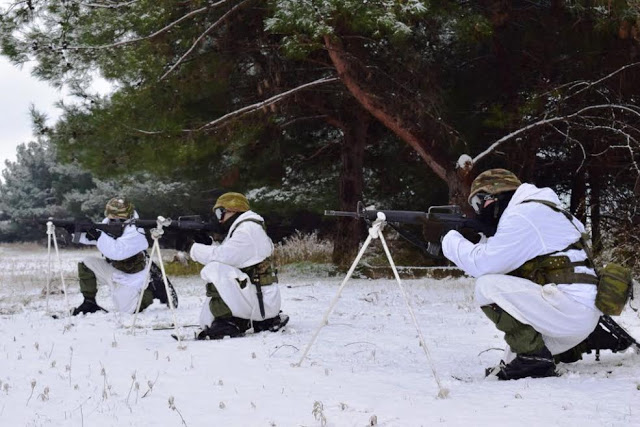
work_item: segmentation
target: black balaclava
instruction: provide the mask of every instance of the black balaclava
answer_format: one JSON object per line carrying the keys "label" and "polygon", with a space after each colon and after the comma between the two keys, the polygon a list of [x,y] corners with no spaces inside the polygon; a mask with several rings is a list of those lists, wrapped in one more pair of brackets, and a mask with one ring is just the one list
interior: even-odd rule
{"label": "black balaclava", "polygon": [[[485,208],[481,208],[476,218],[481,222],[493,229],[496,230],[499,221],[503,213],[507,207],[515,192],[514,190],[497,194],[496,198],[497,200]],[[495,231],[491,234],[491,235],[495,234]],[[488,234],[487,237],[491,237]]]}
{"label": "black balaclava", "polygon": [[245,212],[236,212],[223,223],[220,223],[221,234],[222,234],[226,235],[229,231],[233,223],[237,220],[239,216],[243,214]]}

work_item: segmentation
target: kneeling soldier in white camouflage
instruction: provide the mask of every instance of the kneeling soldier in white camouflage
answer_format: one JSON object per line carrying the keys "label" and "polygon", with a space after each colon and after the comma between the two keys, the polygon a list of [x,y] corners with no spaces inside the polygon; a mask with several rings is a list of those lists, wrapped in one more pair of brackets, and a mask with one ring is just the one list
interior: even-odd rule
{"label": "kneeling soldier in white camouflage", "polygon": [[[136,311],[140,292],[144,292],[140,307],[140,312],[153,303],[154,298],[165,304],[169,305],[166,291],[160,270],[155,264],[151,265],[149,285],[145,281],[147,276],[148,256],[146,252],[148,245],[144,230],[126,222],[138,217],[133,204],[124,198],[115,197],[106,204],[103,224],[122,223],[122,234],[113,236],[98,230],[92,230],[80,236],[80,243],[87,245],[96,245],[103,256],[89,256],[77,265],[80,289],[84,297],[83,303],[72,311],[73,315],[107,311],[96,303],[99,282],[110,286],[115,311],[132,314]],[[178,298],[172,285],[168,282],[174,308],[178,306]]]}
{"label": "kneeling soldier in white camouflage", "polygon": [[482,310],[504,335],[508,345],[502,364],[488,371],[502,380],[555,375],[555,361],[572,362],[581,358],[581,353],[596,349],[625,350],[632,342],[604,330],[598,323],[602,314],[595,305],[598,279],[585,247],[583,224],[561,208],[558,196],[550,189],[522,183],[512,172],[502,169],[493,169],[481,173],[472,183],[469,201],[478,215],[478,219],[498,228],[494,235],[476,244],[471,243],[455,230],[447,232],[442,242],[443,254],[468,274],[476,278],[475,298]]}
{"label": "kneeling soldier in white camouflage", "polygon": [[213,209],[216,218],[226,236],[222,243],[209,245],[194,243],[190,251],[190,256],[193,260],[205,265],[201,272],[202,279],[206,281],[206,299],[201,311],[200,322],[203,329],[198,335],[198,339],[221,339],[226,336],[233,337],[241,336],[252,327],[255,332],[280,330],[288,321],[288,316],[280,313],[281,299],[276,272],[270,260],[273,250],[273,243],[267,234],[263,218],[251,210],[245,195],[230,192],[222,195],[217,199]]}

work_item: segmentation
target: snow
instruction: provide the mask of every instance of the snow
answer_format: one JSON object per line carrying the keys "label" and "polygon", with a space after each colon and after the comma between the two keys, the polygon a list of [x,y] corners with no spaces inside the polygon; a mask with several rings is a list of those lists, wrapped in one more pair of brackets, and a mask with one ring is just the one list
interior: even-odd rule
{"label": "snow", "polygon": [[[172,330],[152,330],[153,326],[171,323],[171,312],[157,302],[138,316],[135,336],[128,328],[134,316],[109,313],[53,320],[47,313],[42,288],[46,283],[48,259],[45,247],[0,247],[0,426],[210,426],[363,426],[375,423],[380,426],[481,425],[563,425],[602,426],[637,425],[640,396],[640,355],[603,352],[598,363],[591,354],[576,364],[560,366],[562,377],[501,382],[483,379],[484,368],[499,361],[504,344],[501,335],[474,304],[472,279],[421,279],[403,280],[433,362],[431,367],[418,342],[418,335],[395,280],[375,280],[353,279],[347,284],[335,308],[301,366],[295,366],[329,306],[343,277],[280,275],[284,311],[292,317],[284,331],[219,341],[185,342],[183,349],[170,336]],[[205,295],[203,282],[196,276],[171,279],[181,298],[176,317],[181,324],[195,324]],[[60,250],[70,306],[78,305],[82,300],[75,277],[76,262],[95,250]],[[616,320],[635,336],[640,336],[640,317],[629,309]],[[52,294],[49,301],[50,312],[63,313],[65,304],[63,295]],[[450,393],[447,399],[439,399],[432,368]],[[101,289],[97,301],[110,309],[108,290]],[[186,335],[196,328],[183,328]]]}

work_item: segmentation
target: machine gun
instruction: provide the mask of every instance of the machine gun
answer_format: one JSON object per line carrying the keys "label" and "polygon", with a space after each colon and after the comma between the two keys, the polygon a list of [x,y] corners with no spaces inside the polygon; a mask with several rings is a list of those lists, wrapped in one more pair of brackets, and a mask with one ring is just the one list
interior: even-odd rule
{"label": "machine gun", "polygon": [[[123,220],[112,220],[108,223],[95,223],[89,219],[57,219],[51,217],[38,220],[39,223],[44,224],[50,222],[57,227],[63,228],[73,235],[72,243],[79,243],[81,233],[90,233],[98,231],[104,232],[110,236],[116,238],[121,236],[126,226],[133,225],[138,228],[151,229],[157,227],[157,220],[136,219]],[[208,222],[201,219],[201,216],[186,216],[180,217],[176,220],[168,220],[169,224],[164,226],[164,230],[188,231],[197,233],[202,232],[208,233],[215,232],[219,229],[219,224],[214,222]]]}
{"label": "machine gun", "polygon": [[481,233],[487,236],[495,235],[495,228],[473,218],[468,218],[462,211],[460,206],[454,205],[432,206],[426,212],[420,211],[402,211],[365,209],[363,202],[358,202],[356,212],[344,211],[325,210],[323,215],[350,217],[364,220],[369,224],[376,220],[379,212],[384,214],[387,223],[404,238],[411,243],[425,251],[429,256],[440,257],[440,242],[422,241],[404,230],[398,228],[396,224],[404,224],[421,225],[426,229],[433,228],[437,229],[439,235],[451,230],[470,230],[475,233]]}

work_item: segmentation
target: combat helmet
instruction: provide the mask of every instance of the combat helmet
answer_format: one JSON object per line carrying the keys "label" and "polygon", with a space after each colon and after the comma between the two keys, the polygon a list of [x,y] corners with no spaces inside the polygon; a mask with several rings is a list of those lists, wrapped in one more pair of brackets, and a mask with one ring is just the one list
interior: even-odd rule
{"label": "combat helmet", "polygon": [[133,204],[127,199],[123,197],[114,197],[107,202],[104,213],[105,217],[112,218],[127,219],[132,218],[135,208]]}
{"label": "combat helmet", "polygon": [[500,193],[516,190],[522,183],[514,173],[505,169],[496,168],[485,171],[480,174],[473,180],[468,200],[469,204],[471,204],[477,212],[476,206],[474,206],[474,197],[482,194],[494,196]]}
{"label": "combat helmet", "polygon": [[250,210],[249,202],[243,194],[235,192],[230,192],[222,194],[217,200],[213,208],[214,214],[218,221],[222,221],[225,212],[245,212]]}

